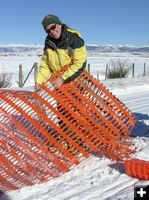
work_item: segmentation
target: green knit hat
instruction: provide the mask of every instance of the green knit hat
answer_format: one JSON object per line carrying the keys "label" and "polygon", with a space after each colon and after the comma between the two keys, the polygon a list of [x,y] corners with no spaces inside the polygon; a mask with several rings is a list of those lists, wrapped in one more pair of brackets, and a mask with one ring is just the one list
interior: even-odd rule
{"label": "green knit hat", "polygon": [[62,24],[59,18],[60,17],[58,17],[54,15],[53,15],[49,14],[51,15],[46,15],[43,20],[42,23],[43,26],[46,31],[47,26],[49,26],[51,24],[55,23],[56,24],[60,24],[61,25]]}

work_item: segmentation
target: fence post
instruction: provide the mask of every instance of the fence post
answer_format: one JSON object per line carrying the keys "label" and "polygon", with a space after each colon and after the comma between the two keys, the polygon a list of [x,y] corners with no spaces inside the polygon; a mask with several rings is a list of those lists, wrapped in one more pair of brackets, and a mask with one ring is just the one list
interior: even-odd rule
{"label": "fence post", "polygon": [[105,80],[107,80],[108,67],[108,64],[106,64],[106,68],[105,75]]}
{"label": "fence post", "polygon": [[143,76],[147,75],[146,74],[146,63],[144,63],[144,67]]}
{"label": "fence post", "polygon": [[38,71],[38,63],[34,63],[34,82],[36,82],[36,78]]}
{"label": "fence post", "polygon": [[22,65],[19,65],[19,84],[18,82],[19,86],[19,87],[23,87],[23,74]]}
{"label": "fence post", "polygon": [[99,82],[99,71],[97,69],[97,79]]}
{"label": "fence post", "polygon": [[90,64],[88,64],[88,72],[90,75]]}
{"label": "fence post", "polygon": [[134,78],[135,67],[135,63],[132,63],[132,77]]}

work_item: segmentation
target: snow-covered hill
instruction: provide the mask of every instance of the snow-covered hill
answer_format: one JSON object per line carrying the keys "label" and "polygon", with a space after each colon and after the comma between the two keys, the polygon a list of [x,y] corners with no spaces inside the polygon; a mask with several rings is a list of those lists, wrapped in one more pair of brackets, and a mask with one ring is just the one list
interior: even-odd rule
{"label": "snow-covered hill", "polygon": [[[87,48],[88,52],[91,53],[100,53],[104,52],[105,53],[110,52],[129,53],[138,54],[136,55],[143,53],[149,53],[149,46],[147,45],[141,46],[123,45],[89,45],[88,43]],[[3,53],[18,53],[22,52],[26,53],[29,52],[34,52],[34,53],[38,52],[42,52],[43,48],[43,45],[35,44],[36,45],[30,44],[8,44],[6,45],[0,45],[0,56]]]}
{"label": "snow-covered hill", "polygon": [[36,51],[40,51],[44,48],[43,47],[42,45],[38,45],[37,43],[37,45],[27,44],[9,44],[5,45],[0,45],[0,53],[2,52],[4,53],[9,52],[9,53],[13,52],[17,53],[15,52],[23,52]]}

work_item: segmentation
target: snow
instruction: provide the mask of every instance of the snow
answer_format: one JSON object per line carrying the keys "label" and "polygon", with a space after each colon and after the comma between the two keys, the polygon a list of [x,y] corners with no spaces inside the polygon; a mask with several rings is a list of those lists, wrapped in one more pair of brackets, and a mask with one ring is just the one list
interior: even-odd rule
{"label": "snow", "polygon": [[[26,187],[16,191],[11,191],[1,195],[1,200],[117,200],[121,199],[130,200],[134,198],[134,186],[139,185],[149,185],[149,181],[145,181],[130,177],[125,172],[124,165],[125,164],[113,161],[100,154],[95,154],[83,161],[77,166],[66,174],[42,184],[37,183],[36,185],[30,187]],[[149,161],[149,77],[139,77],[139,73],[143,70],[144,61],[149,64],[149,58],[145,57],[138,57],[130,55],[129,56],[125,55],[129,62],[136,61],[136,72],[137,74],[135,78],[117,79],[104,81],[104,72],[106,64],[112,59],[125,58],[119,53],[115,58],[115,54],[106,54],[106,56],[90,56],[88,62],[92,64],[92,74],[96,77],[97,69],[100,73],[99,77],[103,84],[114,94],[134,113],[138,120],[136,125],[133,130],[133,141],[137,147],[137,151],[133,157]],[[0,72],[4,70],[14,73],[12,87],[17,87],[16,80],[17,82],[17,73],[19,64],[23,64],[24,68],[24,71],[29,71],[34,62],[39,62],[39,56],[16,56],[6,56],[8,57],[1,56],[0,65]],[[27,90],[29,86],[33,86],[33,80],[32,76],[25,86]]]}

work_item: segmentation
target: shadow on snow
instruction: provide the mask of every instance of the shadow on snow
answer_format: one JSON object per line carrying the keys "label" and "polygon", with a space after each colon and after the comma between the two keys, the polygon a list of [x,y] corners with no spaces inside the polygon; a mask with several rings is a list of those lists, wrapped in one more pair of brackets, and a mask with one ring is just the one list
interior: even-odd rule
{"label": "shadow on snow", "polygon": [[137,118],[137,122],[132,131],[132,135],[135,137],[139,136],[140,137],[149,137],[149,125],[148,125],[144,123],[147,122],[149,124],[149,115],[140,113],[133,113],[136,117]]}
{"label": "shadow on snow", "polygon": [[0,191],[0,200],[11,200],[4,192]]}

